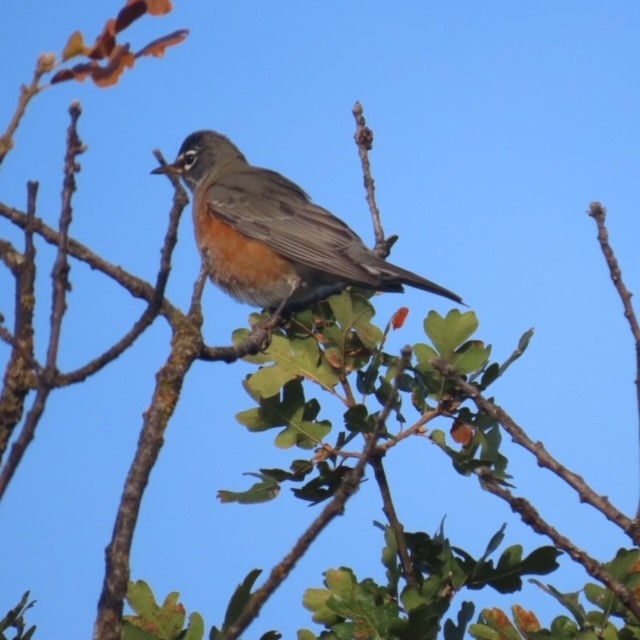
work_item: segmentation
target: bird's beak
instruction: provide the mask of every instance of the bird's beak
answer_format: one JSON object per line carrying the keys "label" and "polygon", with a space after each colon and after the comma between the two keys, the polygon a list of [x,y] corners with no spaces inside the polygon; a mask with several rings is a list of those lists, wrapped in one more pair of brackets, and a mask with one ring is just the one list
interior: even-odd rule
{"label": "bird's beak", "polygon": [[164,174],[168,174],[172,175],[179,176],[183,174],[183,167],[176,160],[176,162],[158,167],[151,171],[151,174],[161,175]]}

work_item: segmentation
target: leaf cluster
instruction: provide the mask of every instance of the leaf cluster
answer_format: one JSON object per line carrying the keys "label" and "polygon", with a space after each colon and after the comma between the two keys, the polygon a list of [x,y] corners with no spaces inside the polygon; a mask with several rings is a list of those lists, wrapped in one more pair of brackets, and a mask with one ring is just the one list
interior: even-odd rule
{"label": "leaf cluster", "polygon": [[[479,325],[475,313],[452,310],[444,317],[432,310],[423,323],[428,342],[414,344],[409,359],[385,352],[385,344],[390,331],[400,329],[408,313],[406,308],[400,309],[382,330],[373,323],[374,309],[370,301],[371,293],[352,288],[292,317],[287,325],[273,334],[269,346],[258,354],[244,358],[258,368],[244,380],[244,388],[257,405],[237,413],[237,421],[253,433],[275,431],[274,445],[283,449],[314,450],[312,458],[294,459],[288,469],[266,467],[249,474],[259,480],[245,491],[221,490],[218,495],[223,502],[256,503],[276,498],[284,481],[303,485],[292,488],[293,496],[314,504],[333,496],[347,470],[351,468],[347,461],[359,458],[359,449],[353,449],[353,442],[380,429],[384,452],[413,435],[425,435],[427,423],[439,416],[449,420],[452,443],[448,445],[445,433],[436,428],[430,437],[451,459],[457,472],[467,475],[480,468],[490,468],[495,478],[504,482],[507,478],[507,458],[500,452],[501,436],[497,421],[483,413],[463,405],[467,397],[433,365],[437,362],[445,362],[482,391],[499,378],[516,356],[502,364],[489,362],[491,347],[472,337]],[[322,405],[315,389],[340,402],[344,407],[342,428],[337,430],[331,420],[322,417]],[[381,411],[389,407],[398,427],[392,430],[387,423],[380,424]],[[518,346],[518,356],[524,351],[533,332],[526,332]],[[234,343],[239,344],[248,337],[248,329],[234,333]],[[407,402],[417,416],[411,424],[405,409]],[[254,325],[265,319],[257,314],[252,317]],[[394,387],[399,392],[390,403]]]}

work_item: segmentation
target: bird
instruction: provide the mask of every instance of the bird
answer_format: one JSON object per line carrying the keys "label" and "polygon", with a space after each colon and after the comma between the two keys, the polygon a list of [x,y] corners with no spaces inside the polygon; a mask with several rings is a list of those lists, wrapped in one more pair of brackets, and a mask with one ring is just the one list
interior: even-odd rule
{"label": "bird", "polygon": [[151,174],[169,174],[181,177],[192,194],[196,240],[211,281],[239,301],[277,313],[288,313],[303,309],[350,286],[384,292],[403,292],[404,284],[464,304],[460,296],[433,282],[384,260],[366,246],[362,239],[342,220],[312,201],[302,188],[284,176],[272,170],[251,165],[240,150],[227,136],[214,131],[202,130],[189,134],[182,144],[174,162],[155,168]]}

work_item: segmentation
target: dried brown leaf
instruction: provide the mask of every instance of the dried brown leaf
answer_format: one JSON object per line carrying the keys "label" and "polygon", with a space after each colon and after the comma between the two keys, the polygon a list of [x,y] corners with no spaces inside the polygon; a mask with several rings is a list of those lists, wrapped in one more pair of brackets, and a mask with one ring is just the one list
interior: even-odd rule
{"label": "dried brown leaf", "polygon": [[106,24],[102,32],[98,37],[92,49],[87,53],[88,57],[94,60],[101,60],[109,57],[113,52],[116,46],[116,42],[115,38],[116,32],[116,21],[113,19],[109,19]]}
{"label": "dried brown leaf", "polygon": [[146,13],[148,8],[146,0],[130,0],[127,4],[118,14],[115,25],[115,32],[118,33],[124,30],[132,23]]}
{"label": "dried brown leaf", "polygon": [[94,61],[86,63],[80,63],[71,68],[74,74],[74,79],[78,81],[83,82],[89,77],[90,77],[95,69],[99,68],[99,63]]}
{"label": "dried brown leaf", "polygon": [[91,76],[96,85],[103,88],[115,85],[126,68],[132,68],[135,64],[135,56],[129,50],[129,45],[123,45],[116,48],[110,58],[107,66],[97,66],[91,71]]}
{"label": "dried brown leaf", "polygon": [[79,31],[75,31],[71,35],[62,53],[62,60],[66,61],[72,58],[89,53],[91,50],[85,43],[83,34]]}
{"label": "dried brown leaf", "polygon": [[536,615],[532,612],[526,610],[519,605],[515,604],[512,609],[514,614],[517,629],[526,637],[528,637],[532,634],[541,631],[541,625]]}
{"label": "dried brown leaf", "polygon": [[171,0],[147,0],[148,10],[151,15],[158,16],[165,15],[173,10],[173,6]]}
{"label": "dried brown leaf", "polygon": [[70,80],[75,78],[75,74],[74,74],[73,70],[66,68],[68,69],[62,69],[55,73],[50,82],[54,84]]}
{"label": "dried brown leaf", "polygon": [[452,439],[463,446],[468,446],[472,441],[475,434],[474,428],[470,425],[460,420],[456,420],[453,425],[450,432]]}
{"label": "dried brown leaf", "polygon": [[153,41],[136,53],[136,58],[147,56],[162,57],[164,56],[166,48],[179,44],[186,39],[189,34],[189,30],[183,29],[169,34]]}

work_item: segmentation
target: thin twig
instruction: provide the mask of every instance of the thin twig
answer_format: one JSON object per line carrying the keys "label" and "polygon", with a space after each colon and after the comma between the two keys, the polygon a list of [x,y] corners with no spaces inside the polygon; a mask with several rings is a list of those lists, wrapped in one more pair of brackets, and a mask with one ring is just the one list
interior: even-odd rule
{"label": "thin twig", "polygon": [[[73,257],[89,265],[89,267],[98,271],[111,278],[128,291],[135,297],[152,303],[155,295],[155,289],[151,284],[131,274],[124,269],[109,262],[76,240],[69,238],[68,243],[68,254]],[[33,223],[33,230],[50,244],[58,246],[59,241],[59,233],[47,225],[40,218],[34,218]],[[19,227],[25,229],[27,225],[27,214],[18,210],[0,203],[0,217],[4,217]],[[174,305],[165,298],[158,313],[173,323],[179,323],[183,315]]]}
{"label": "thin twig", "polygon": [[[70,108],[71,123],[68,129],[67,144],[64,165],[64,174],[61,212],[58,233],[58,249],[52,273],[52,304],[50,322],[50,334],[45,366],[44,370],[38,378],[38,386],[35,398],[18,438],[12,447],[7,461],[0,474],[0,500],[4,494],[28,447],[35,435],[35,431],[44,412],[50,392],[54,388],[61,329],[66,307],[66,294],[69,288],[69,265],[67,260],[68,232],[72,218],[72,196],[76,189],[75,174],[79,169],[75,158],[85,150],[77,134],[77,124],[81,111],[79,103],[73,103]],[[32,228],[30,224],[28,228],[26,255],[33,252]],[[35,219],[35,202],[30,208],[30,221]]]}
{"label": "thin twig", "polygon": [[80,169],[76,159],[85,149],[78,135],[77,128],[77,123],[81,113],[81,108],[79,102],[73,102],[69,110],[71,121],[67,135],[67,146],[64,164],[64,173],[62,199],[62,206],[58,230],[58,249],[52,272],[53,287],[50,326],[50,336],[46,359],[45,374],[48,378],[47,382],[50,386],[57,370],[57,362],[62,324],[67,307],[66,294],[70,290],[69,275],[70,268],[67,256],[68,249],[69,231],[73,215],[72,198],[77,187],[75,175]]}
{"label": "thin twig", "polygon": [[383,453],[378,449],[380,455],[373,455],[370,460],[370,464],[374,471],[374,475],[379,488],[383,503],[383,510],[394,533],[399,557],[402,564],[404,576],[408,586],[418,587],[414,570],[414,566],[410,556],[404,532],[404,528],[397,515],[392,498],[383,463]]}
{"label": "thin twig", "polygon": [[187,374],[200,352],[202,340],[201,329],[202,316],[197,312],[205,278],[202,271],[195,286],[191,308],[196,310],[177,325],[172,342],[171,350],[167,360],[156,376],[156,384],[150,405],[145,415],[137,449],[126,480],[114,527],[111,541],[106,550],[106,568],[94,632],[94,640],[120,640],[123,605],[130,576],[129,558],[135,529],[138,520],[143,494],[164,443],[164,435],[177,403]]}
{"label": "thin twig", "polygon": [[535,508],[526,499],[514,497],[509,490],[497,483],[491,474],[490,470],[486,469],[479,472],[483,487],[509,504],[513,512],[521,516],[522,521],[538,533],[549,537],[557,548],[567,553],[572,559],[583,567],[590,576],[604,584],[622,603],[636,618],[640,618],[640,603],[627,587],[610,575],[604,566],[574,544],[543,519]]}
{"label": "thin twig", "polygon": [[[59,387],[83,381],[89,376],[94,374],[121,355],[124,351],[131,347],[136,340],[153,322],[157,316],[163,304],[166,286],[171,268],[171,257],[177,242],[179,222],[184,209],[188,203],[188,198],[184,189],[176,180],[173,203],[169,216],[169,223],[161,251],[160,265],[152,298],[140,317],[133,326],[119,341],[98,357],[77,370],[64,374],[59,374],[56,379],[56,383]],[[160,152],[155,151],[156,158],[162,163],[164,160]]]}
{"label": "thin twig", "polygon": [[211,347],[203,344],[199,357],[203,361],[222,361],[228,363],[232,363],[248,355],[254,355],[260,352],[268,341],[271,334],[271,329],[263,325],[256,325],[251,332],[243,342],[236,346],[221,346]]}
{"label": "thin twig", "polygon": [[[610,244],[606,222],[606,210],[599,202],[593,202],[590,206],[589,215],[595,220],[598,231],[597,238],[609,269],[612,281],[621,299],[624,310],[624,315],[628,322],[635,342],[636,360],[636,400],[638,411],[638,418],[640,424],[640,326],[632,302],[632,294],[627,288],[622,278],[622,272],[617,259]],[[639,503],[636,516],[636,527],[640,529],[640,503]]]}
{"label": "thin twig", "polygon": [[568,469],[548,453],[542,442],[533,442],[526,433],[503,409],[483,397],[476,387],[468,383],[458,375],[454,367],[443,361],[432,361],[433,366],[456,385],[459,389],[469,396],[480,410],[497,420],[509,434],[514,442],[527,450],[536,458],[538,465],[551,471],[563,480],[578,493],[580,500],[592,506],[612,522],[617,525],[638,545],[640,541],[636,539],[637,533],[634,528],[633,521],[613,506],[606,496],[601,496],[588,486],[582,477]]}
{"label": "thin twig", "polygon": [[397,445],[406,438],[416,435],[424,435],[427,431],[426,424],[442,414],[442,406],[439,405],[436,409],[424,411],[420,419],[410,427],[393,436],[385,443],[379,447],[382,450],[386,453],[390,449]]}
{"label": "thin twig", "polygon": [[366,124],[361,102],[356,102],[352,110],[356,123],[356,131],[354,138],[357,146],[362,167],[366,197],[373,223],[375,240],[374,253],[383,258],[388,257],[391,248],[397,239],[397,236],[392,236],[388,239],[385,238],[379,210],[375,198],[375,181],[372,175],[369,154],[373,146],[374,135],[372,130]]}
{"label": "thin twig", "polygon": [[44,88],[39,85],[41,77],[50,70],[53,63],[51,54],[44,54],[38,59],[32,80],[29,86],[22,85],[17,107],[6,131],[0,137],[0,166],[13,145],[13,138],[18,127],[25,113],[30,100]]}
{"label": "thin twig", "polygon": [[[259,614],[264,604],[286,579],[299,561],[318,537],[336,517],[343,514],[347,502],[358,490],[367,465],[375,452],[379,438],[386,428],[385,422],[396,404],[399,393],[399,379],[405,368],[401,363],[388,399],[378,418],[376,429],[367,440],[360,459],[355,467],[343,477],[342,483],[333,498],[297,541],[290,552],[274,567],[265,583],[251,595],[242,613],[233,625],[225,632],[225,640],[236,640],[247,628]],[[410,351],[403,350],[402,362],[406,363],[410,358]]]}

